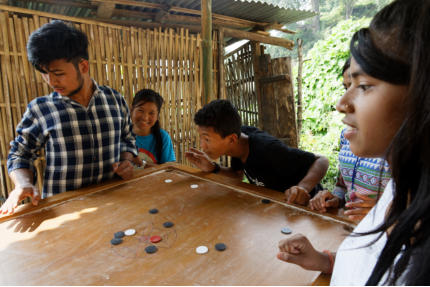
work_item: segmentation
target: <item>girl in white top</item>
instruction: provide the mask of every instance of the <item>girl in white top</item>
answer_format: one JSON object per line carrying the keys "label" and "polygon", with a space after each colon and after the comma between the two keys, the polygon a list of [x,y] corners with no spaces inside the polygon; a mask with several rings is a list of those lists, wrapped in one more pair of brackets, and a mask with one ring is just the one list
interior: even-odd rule
{"label": "girl in white top", "polygon": [[345,136],[349,141],[352,152],[361,157],[384,157],[389,162],[392,173],[392,179],[376,205],[359,224],[354,231],[342,244],[336,254],[328,251],[320,252],[314,249],[306,237],[300,234],[279,242],[278,259],[299,265],[306,269],[332,273],[331,285],[381,285],[386,284],[430,285],[430,105],[430,31],[430,0],[397,0],[380,11],[374,18],[368,28],[362,29],[355,33],[350,44],[352,58],[350,72],[352,84],[339,101],[336,108],[345,115],[343,122],[348,126]]}

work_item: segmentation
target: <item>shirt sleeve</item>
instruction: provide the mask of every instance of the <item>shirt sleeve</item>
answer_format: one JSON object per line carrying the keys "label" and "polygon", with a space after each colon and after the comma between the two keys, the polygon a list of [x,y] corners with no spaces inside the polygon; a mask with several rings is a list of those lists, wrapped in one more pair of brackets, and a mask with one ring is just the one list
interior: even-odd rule
{"label": "shirt sleeve", "polygon": [[166,131],[162,130],[161,131],[163,144],[162,149],[162,154],[160,164],[167,162],[175,162],[176,160],[175,153],[174,155],[173,145],[171,139],[169,135]]}
{"label": "shirt sleeve", "polygon": [[273,165],[282,170],[282,173],[298,182],[305,177],[308,172],[310,168],[317,158],[313,153],[294,148],[289,147],[283,144],[279,141],[274,141],[266,147],[270,151],[271,155],[269,158],[273,161]]}
{"label": "shirt sleeve", "polygon": [[135,141],[135,137],[132,132],[132,124],[129,109],[127,104],[123,96],[119,95],[121,100],[121,111],[123,118],[121,136],[120,149],[120,153],[125,152],[129,152],[136,156],[138,155],[136,146]]}
{"label": "shirt sleeve", "polygon": [[10,151],[8,155],[7,163],[8,173],[10,173],[14,170],[23,168],[31,170],[35,175],[36,171],[33,163],[38,156],[38,151],[45,145],[45,137],[43,134],[43,130],[38,122],[38,118],[32,111],[30,106],[29,106],[23,116],[21,121],[16,128],[17,136],[15,139],[10,142]]}

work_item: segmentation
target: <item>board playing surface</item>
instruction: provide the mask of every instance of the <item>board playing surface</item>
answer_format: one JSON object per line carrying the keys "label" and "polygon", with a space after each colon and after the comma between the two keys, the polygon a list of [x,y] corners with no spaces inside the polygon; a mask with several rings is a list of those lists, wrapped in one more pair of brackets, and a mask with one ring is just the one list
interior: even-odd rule
{"label": "board playing surface", "polygon": [[[280,203],[278,193],[254,187],[248,191],[244,183],[238,188],[229,187],[220,175],[213,175],[209,178],[189,171],[193,169],[174,165],[147,171],[139,177],[127,182],[117,182],[76,192],[71,192],[51,198],[37,208],[29,207],[13,216],[0,220],[0,285],[237,285],[305,285],[314,283],[320,273],[303,270],[297,266],[280,261],[276,258],[279,240],[297,233],[305,234],[317,249],[336,250],[346,235],[345,225],[329,217],[324,217]],[[125,236],[121,244],[114,246],[109,243],[115,232],[131,229],[136,229],[136,235]],[[207,246],[209,250],[206,254],[196,254],[196,248],[202,245]],[[145,248],[151,245],[157,246],[158,251],[152,254],[145,253]],[[217,251],[214,245],[218,243],[224,243],[227,248],[223,251]],[[262,194],[273,199],[270,204],[261,203]],[[291,235],[280,233],[285,226],[293,230]],[[162,240],[156,243],[150,241],[151,236],[160,236]],[[175,224],[169,228],[162,226],[167,220]],[[159,209],[155,215],[148,212],[153,208]],[[190,187],[196,184],[197,188]]]}

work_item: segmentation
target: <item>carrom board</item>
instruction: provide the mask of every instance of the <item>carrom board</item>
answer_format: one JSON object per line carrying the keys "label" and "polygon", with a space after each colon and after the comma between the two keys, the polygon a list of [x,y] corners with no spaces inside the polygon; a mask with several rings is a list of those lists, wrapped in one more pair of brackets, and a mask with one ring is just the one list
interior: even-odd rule
{"label": "carrom board", "polygon": [[[279,240],[292,236],[281,233],[282,227],[290,227],[292,234],[301,233],[307,236],[317,249],[336,250],[346,235],[349,223],[335,216],[321,216],[306,209],[286,204],[281,193],[243,183],[235,183],[232,179],[219,175],[201,173],[194,169],[176,164],[167,164],[144,170],[129,181],[112,181],[102,185],[57,195],[42,201],[37,207],[26,204],[13,216],[0,218],[0,285],[297,285],[328,284],[329,278],[320,276],[319,272],[307,271],[295,265],[283,262],[276,258]],[[130,228],[137,230],[135,236],[125,236],[122,243],[115,246],[110,243],[114,233]],[[145,248],[150,245],[157,245],[158,251],[152,254],[145,253]],[[205,254],[197,254],[195,249],[203,244],[210,250]],[[228,247],[223,251],[216,251],[215,243],[223,243]],[[149,238],[156,234],[163,239],[158,243],[151,243]],[[173,227],[166,228],[162,225],[167,221],[174,222]],[[155,215],[148,212],[153,207],[159,210]],[[272,199],[268,204],[262,203],[261,198]]]}

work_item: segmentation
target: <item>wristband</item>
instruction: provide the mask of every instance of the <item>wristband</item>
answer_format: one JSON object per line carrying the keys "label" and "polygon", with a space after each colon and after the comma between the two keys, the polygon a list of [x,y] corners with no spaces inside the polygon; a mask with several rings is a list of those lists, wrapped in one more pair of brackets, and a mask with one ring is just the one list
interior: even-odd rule
{"label": "wristband", "polygon": [[220,165],[218,163],[214,162],[212,162],[215,166],[215,167],[212,171],[212,173],[218,173],[221,169]]}
{"label": "wristband", "polygon": [[330,263],[330,269],[329,273],[326,274],[332,274],[334,266],[334,257],[332,253],[328,250],[323,250],[322,252],[328,255],[328,256]]}

